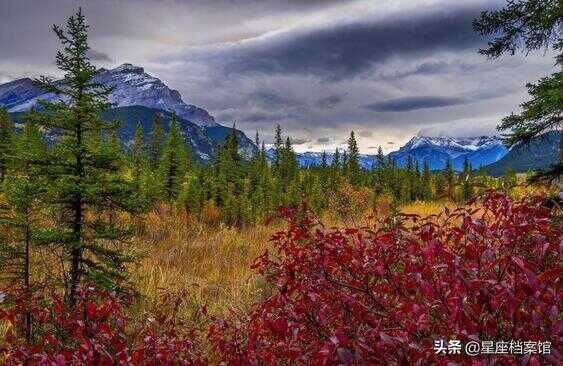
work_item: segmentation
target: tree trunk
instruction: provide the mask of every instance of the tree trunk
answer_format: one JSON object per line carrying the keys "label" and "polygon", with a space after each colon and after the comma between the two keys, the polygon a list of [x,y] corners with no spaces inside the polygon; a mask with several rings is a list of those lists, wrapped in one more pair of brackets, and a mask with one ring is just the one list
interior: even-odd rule
{"label": "tree trunk", "polygon": [[[82,245],[82,221],[83,217],[82,208],[82,195],[79,188],[78,191],[74,198],[74,202],[72,203],[73,219],[73,241],[71,251],[70,286],[70,292],[69,303],[73,309],[77,301],[76,295],[77,290],[80,284],[81,279]],[[79,111],[76,116],[75,134],[76,144],[79,148],[76,155],[75,172],[75,176],[77,179],[77,184],[80,185],[84,175],[84,169],[82,159],[82,119]]]}
{"label": "tree trunk", "polygon": [[31,311],[29,308],[31,297],[30,274],[30,238],[31,234],[29,224],[26,224],[25,229],[25,234],[24,243],[25,247],[24,262],[24,285],[26,293],[26,301],[28,302],[25,317],[25,334],[27,342],[31,342],[32,336],[32,316]]}

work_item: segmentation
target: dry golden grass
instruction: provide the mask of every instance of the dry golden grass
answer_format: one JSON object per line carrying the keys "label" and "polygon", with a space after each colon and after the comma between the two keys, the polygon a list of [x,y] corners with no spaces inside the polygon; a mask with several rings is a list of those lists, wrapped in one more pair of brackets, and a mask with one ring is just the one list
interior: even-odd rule
{"label": "dry golden grass", "polygon": [[448,201],[439,201],[431,202],[417,201],[412,203],[402,206],[400,210],[402,213],[409,214],[415,214],[424,217],[428,216],[441,213],[446,206],[451,210],[456,209],[456,204]]}
{"label": "dry golden grass", "polygon": [[[206,305],[212,315],[223,315],[230,311],[247,312],[252,305],[269,294],[271,290],[265,281],[250,268],[255,258],[271,247],[269,239],[277,231],[284,229],[284,224],[258,225],[239,230],[220,225],[216,219],[218,207],[206,207],[206,220],[192,220],[180,209],[161,205],[138,221],[138,233],[126,250],[131,250],[139,257],[130,269],[132,282],[141,296],[137,304],[138,313],[163,305],[159,300],[161,292],[176,292],[187,290],[182,314],[195,319],[201,306]],[[381,218],[392,209],[391,197],[385,197],[373,203],[361,193],[345,195],[346,200],[337,203],[358,209],[365,213],[364,218],[357,218],[344,207],[341,211],[323,215],[323,220],[327,227],[336,226],[361,226],[371,224],[365,217],[375,212],[367,206],[374,206],[376,215]],[[439,202],[415,202],[399,208],[402,213],[417,214],[423,217],[441,212],[446,205],[451,211],[457,207],[455,203],[443,201]],[[52,277],[57,277],[60,273],[53,273],[53,268],[62,268],[61,260],[51,253],[38,251],[34,266],[40,273],[33,274],[35,278],[44,277],[47,272]],[[536,187],[526,189],[518,187],[513,193],[519,197],[538,192]],[[48,272],[44,270],[49,262],[52,266]],[[130,218],[119,217],[125,221]]]}
{"label": "dry golden grass", "polygon": [[[267,249],[271,249],[270,238],[276,231],[283,229],[283,224],[259,225],[239,230],[220,225],[212,226],[190,221],[183,212],[162,205],[146,216],[141,234],[136,237],[133,244],[137,248],[142,259],[132,268],[132,280],[141,295],[140,311],[159,305],[159,296],[163,291],[176,292],[186,289],[188,293],[184,303],[183,314],[194,319],[202,305],[206,305],[210,313],[214,315],[225,314],[230,311],[243,312],[248,311],[252,305],[268,294],[270,290],[263,279],[250,268],[252,261]],[[439,213],[446,204],[453,209],[455,204],[439,202],[416,202],[402,207],[401,212],[414,213],[424,216]],[[332,218],[326,221],[327,226],[346,225],[351,224],[333,221]],[[368,221],[359,220],[363,225]]]}
{"label": "dry golden grass", "polygon": [[195,317],[200,306],[206,305],[211,314],[224,314],[229,311],[247,311],[252,304],[267,294],[268,289],[263,282],[250,267],[254,259],[263,253],[269,246],[269,237],[281,227],[259,225],[248,229],[238,230],[222,226],[211,227],[191,222],[182,214],[161,206],[160,209],[147,215],[145,233],[136,238],[134,243],[143,258],[133,269],[133,280],[142,297],[141,307],[149,307],[158,303],[159,294],[164,290],[173,292],[185,289],[189,292],[184,305],[185,315]]}

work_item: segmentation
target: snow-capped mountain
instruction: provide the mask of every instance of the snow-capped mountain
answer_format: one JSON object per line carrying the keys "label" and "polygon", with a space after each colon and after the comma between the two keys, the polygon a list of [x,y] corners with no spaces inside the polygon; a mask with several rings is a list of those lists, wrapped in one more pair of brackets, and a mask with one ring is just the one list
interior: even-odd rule
{"label": "snow-capped mountain", "polygon": [[[210,161],[220,145],[232,129],[217,123],[214,119],[205,109],[185,103],[178,91],[171,89],[159,79],[146,73],[143,68],[126,63],[111,70],[100,69],[95,78],[96,82],[113,87],[113,91],[109,100],[114,104],[114,108],[104,112],[101,117],[110,120],[121,120],[119,135],[124,145],[128,147],[136,126],[141,123],[146,136],[150,131],[153,119],[158,115],[163,123],[163,128],[167,130],[171,115],[175,114],[182,134],[187,143],[191,146],[196,159],[203,162]],[[38,100],[59,100],[59,96],[45,92],[34,85],[32,79],[24,78],[0,85],[0,107],[6,108],[10,112],[14,119],[19,119],[20,115],[38,104]],[[243,156],[248,158],[256,152],[256,148],[251,140],[243,132],[236,130],[239,144],[239,151]]]}
{"label": "snow-capped mountain", "polygon": [[431,169],[435,170],[444,168],[448,160],[452,163],[454,169],[458,170],[462,169],[464,161],[466,158],[475,169],[492,163],[504,157],[508,151],[499,138],[494,136],[464,137],[449,137],[443,136],[437,137],[419,136],[415,136],[406,144],[397,151],[390,153],[389,156],[395,160],[399,166],[404,166],[407,162],[409,155],[415,163],[417,161],[421,166],[425,161]]}
{"label": "snow-capped mountain", "polygon": [[[432,170],[444,169],[448,160],[457,171],[462,169],[466,157],[474,169],[493,163],[505,156],[508,151],[499,138],[490,136],[468,137],[439,137],[415,136],[406,144],[397,151],[389,153],[388,157],[394,159],[398,166],[404,167],[410,155],[414,165],[418,161],[420,168],[426,162]],[[322,152],[295,153],[301,167],[320,165],[322,160]],[[372,169],[375,159],[375,155],[361,154],[359,162],[363,169]],[[326,152],[327,165],[332,163],[334,152]],[[268,150],[270,159],[273,155],[273,150]]]}
{"label": "snow-capped mountain", "polygon": [[[296,159],[300,167],[305,167],[320,166],[322,163],[322,152],[315,152],[307,151],[309,152],[295,153]],[[374,155],[360,154],[359,161],[360,166],[364,169],[368,170],[372,168],[375,157]],[[331,165],[334,157],[334,152],[325,152],[327,165]],[[268,158],[271,162],[274,156],[274,150],[269,148],[266,152]]]}
{"label": "snow-capped mountain", "polygon": [[[179,118],[190,121],[200,126],[208,127],[217,125],[213,117],[204,109],[184,102],[179,92],[170,88],[159,79],[148,74],[141,67],[127,63],[110,70],[101,69],[93,80],[100,83],[114,88],[109,100],[118,107],[124,107],[137,105],[162,110],[176,114]],[[52,100],[59,98],[53,94],[45,93],[34,85],[28,77],[0,85],[0,106],[4,106],[10,112],[22,112],[34,107],[39,99]]]}

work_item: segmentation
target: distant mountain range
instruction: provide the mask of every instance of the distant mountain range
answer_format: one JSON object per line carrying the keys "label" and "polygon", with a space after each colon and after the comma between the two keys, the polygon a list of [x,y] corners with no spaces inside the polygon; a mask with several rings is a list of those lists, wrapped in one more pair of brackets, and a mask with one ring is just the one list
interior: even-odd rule
{"label": "distant mountain range", "polygon": [[[121,120],[119,135],[124,145],[129,146],[133,138],[134,130],[139,122],[147,136],[153,120],[158,114],[163,122],[163,128],[167,132],[172,114],[176,115],[183,137],[192,148],[196,159],[202,162],[210,162],[215,155],[218,147],[233,129],[218,123],[205,109],[184,102],[179,92],[170,88],[161,80],[146,73],[142,67],[127,63],[110,70],[100,69],[95,78],[96,81],[114,88],[110,98],[115,107],[104,112],[102,117],[108,120]],[[405,166],[410,156],[414,164],[418,162],[421,168],[425,161],[432,170],[444,169],[447,161],[451,161],[453,168],[460,171],[466,158],[475,170],[484,165],[490,174],[500,175],[509,167],[519,172],[548,166],[558,158],[560,132],[553,132],[543,139],[538,139],[528,148],[516,147],[509,151],[498,137],[485,136],[475,137],[442,137],[416,136],[397,151],[390,153],[388,157],[394,159],[399,166]],[[38,105],[39,100],[59,100],[59,96],[45,92],[33,84],[31,79],[23,78],[0,85],[0,107],[6,108],[17,121],[24,112]],[[253,142],[241,131],[236,130],[240,152],[247,158],[253,155],[258,149]],[[296,154],[299,164],[304,167],[321,164],[322,152],[306,152]],[[360,165],[366,169],[372,169],[376,155],[364,155],[360,155]],[[332,163],[333,152],[327,152],[327,164]]]}
{"label": "distant mountain range", "polygon": [[[302,153],[297,153],[295,154],[298,164],[302,167],[307,167],[320,166],[322,162],[322,152],[304,152]],[[360,166],[365,169],[372,169],[375,157],[374,155],[361,154],[359,160]],[[326,152],[327,165],[331,165],[334,157],[334,152]],[[274,149],[267,149],[267,155],[270,160],[273,159],[274,153]],[[343,152],[341,150],[341,155]]]}
{"label": "distant mountain range", "polygon": [[410,156],[414,163],[418,162],[421,167],[424,162],[428,164],[431,170],[436,170],[443,169],[449,160],[455,170],[462,170],[465,159],[476,169],[480,167],[493,163],[505,156],[508,150],[499,138],[490,136],[468,137],[437,137],[415,136],[405,145],[395,152],[390,153],[389,156],[394,159],[399,166],[404,166]]}
{"label": "distant mountain range", "polygon": [[[116,107],[104,112],[103,118],[110,120],[116,119],[121,121],[119,135],[126,146],[131,142],[137,123],[141,123],[146,136],[149,132],[156,113],[162,118],[164,130],[168,130],[169,120],[173,113],[177,116],[181,132],[187,142],[192,148],[196,159],[203,162],[211,160],[215,153],[218,146],[232,129],[221,125],[204,109],[184,102],[179,92],[169,88],[159,79],[147,74],[143,68],[127,63],[110,70],[100,69],[96,76],[95,81],[114,88],[109,100]],[[0,85],[0,107],[4,107],[17,119],[24,112],[38,105],[38,100],[61,100],[59,96],[45,92],[34,85],[31,79],[23,78]],[[239,150],[243,156],[250,157],[256,150],[255,144],[242,132],[237,130],[237,135],[239,142]]]}
{"label": "distant mountain range", "polygon": [[529,145],[521,146],[516,146],[509,151],[503,158],[485,167],[487,173],[494,176],[498,176],[504,174],[509,168],[516,172],[523,173],[530,170],[547,168],[558,161],[560,152],[560,147],[562,143],[562,137],[563,133],[560,131],[552,131],[534,139]]}
{"label": "distant mountain range", "polygon": [[[398,166],[405,167],[410,156],[414,164],[418,163],[421,169],[425,161],[431,170],[439,170],[444,168],[449,160],[455,170],[461,170],[466,157],[474,169],[485,166],[502,158],[508,151],[499,138],[486,136],[457,138],[451,137],[429,137],[415,136],[406,144],[397,151],[391,153],[386,157],[394,159]],[[323,153],[316,152],[296,153],[299,163],[303,166],[320,165]],[[375,155],[360,155],[360,165],[364,168],[369,169],[374,165]],[[327,162],[331,162],[333,158],[333,152],[327,153]]]}

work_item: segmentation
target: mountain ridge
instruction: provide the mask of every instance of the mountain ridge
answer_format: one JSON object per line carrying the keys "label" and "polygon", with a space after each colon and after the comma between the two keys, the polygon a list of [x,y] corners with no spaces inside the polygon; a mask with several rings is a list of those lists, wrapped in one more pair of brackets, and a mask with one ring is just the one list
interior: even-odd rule
{"label": "mountain ridge", "polygon": [[[143,67],[137,66],[129,63],[125,63],[113,69],[99,69],[93,81],[113,88],[108,101],[118,107],[124,107],[136,105],[152,108],[159,109],[176,114],[179,118],[190,121],[202,127],[214,126],[218,124],[213,117],[204,109],[184,102],[179,92],[170,88],[161,80],[145,72]],[[4,106],[10,112],[22,112],[27,111],[36,106],[39,100],[60,100],[59,96],[44,91],[34,85],[30,78],[22,78],[0,85],[0,105]]]}

